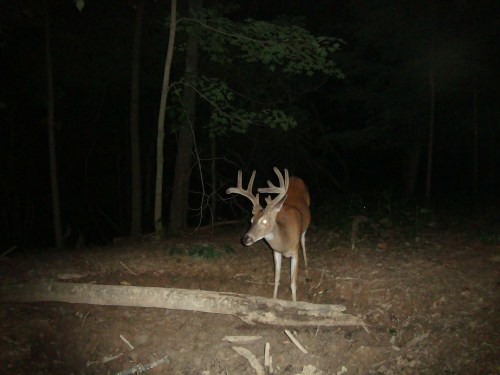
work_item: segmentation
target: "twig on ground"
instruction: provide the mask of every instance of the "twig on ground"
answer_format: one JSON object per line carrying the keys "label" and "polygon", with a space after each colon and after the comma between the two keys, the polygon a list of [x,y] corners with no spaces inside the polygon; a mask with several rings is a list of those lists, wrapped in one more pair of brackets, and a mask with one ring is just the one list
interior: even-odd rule
{"label": "twig on ground", "polygon": [[124,371],[116,373],[115,375],[129,375],[143,373],[147,371],[164,363],[169,364],[170,360],[168,356],[164,356],[164,357],[158,360],[145,365],[139,364],[136,365]]}
{"label": "twig on ground", "polygon": [[85,315],[82,322],[82,328],[83,328],[86,318],[90,312],[90,309]]}
{"label": "twig on ground", "polygon": [[272,357],[270,354],[270,344],[267,342],[266,341],[265,348],[265,359],[264,361],[265,367],[267,370],[268,374],[273,374]]}
{"label": "twig on ground", "polygon": [[132,274],[135,276],[137,276],[137,273],[133,271],[129,268],[121,261],[120,260],[120,264],[127,270]]}
{"label": "twig on ground", "polygon": [[296,347],[305,354],[309,353],[308,352],[293,335],[289,330],[284,330],[285,333]]}
{"label": "twig on ground", "polygon": [[261,337],[263,336],[226,336],[222,339],[225,341],[232,342],[230,343],[243,342],[248,342],[255,341],[263,338]]}
{"label": "twig on ground", "polygon": [[241,347],[237,347],[233,346],[232,348],[235,352],[244,357],[248,360],[250,364],[254,369],[255,370],[257,375],[265,375],[264,369],[253,353],[249,350],[245,348]]}
{"label": "twig on ground", "polygon": [[105,364],[111,361],[121,357],[122,355],[123,357],[123,353],[119,353],[113,356],[105,356],[101,362],[103,364]]}
{"label": "twig on ground", "polygon": [[271,286],[275,284],[273,283],[266,282],[250,281],[245,281],[248,283],[260,285],[271,285]]}
{"label": "twig on ground", "polygon": [[135,348],[124,336],[120,334],[121,335],[119,335],[123,342],[124,341],[131,350],[134,350]]}
{"label": "twig on ground", "polygon": [[0,258],[3,258],[4,257],[11,252],[15,250],[15,249],[19,246],[15,245],[11,247],[0,255]]}
{"label": "twig on ground", "polygon": [[61,274],[57,275],[57,278],[60,280],[69,280],[80,279],[89,276],[89,274],[85,273],[84,274],[72,273],[69,273],[65,274]]}
{"label": "twig on ground", "polygon": [[321,285],[325,271],[325,269],[323,268],[321,273],[319,282],[315,285],[311,286],[311,288],[309,290],[310,292],[314,289],[320,288],[318,287]]}

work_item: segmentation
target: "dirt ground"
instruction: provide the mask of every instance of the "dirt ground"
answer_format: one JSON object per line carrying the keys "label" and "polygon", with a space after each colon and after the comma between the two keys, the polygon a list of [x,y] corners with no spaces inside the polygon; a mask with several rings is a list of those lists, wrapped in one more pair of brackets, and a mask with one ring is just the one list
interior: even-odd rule
{"label": "dirt ground", "polygon": [[[246,347],[264,364],[264,343],[270,343],[274,374],[500,374],[500,339],[499,288],[500,251],[498,244],[485,245],[477,238],[460,229],[427,228],[415,241],[388,232],[383,236],[360,240],[355,250],[351,250],[349,238],[337,232],[311,228],[308,238],[309,280],[305,278],[304,267],[299,271],[298,300],[321,304],[344,304],[347,313],[360,317],[368,324],[369,333],[359,327],[311,328],[288,328],[309,353],[303,354],[285,335],[283,327],[247,325],[234,316],[152,308],[113,307],[51,302],[35,303],[0,303],[0,373],[5,374],[113,374],[130,369],[139,364],[145,365],[169,357],[145,374],[255,374],[248,360],[232,350],[232,346]],[[236,225],[161,242],[147,239],[116,241],[113,245],[61,252],[48,251],[30,252],[15,250],[0,260],[0,283],[23,283],[37,281],[60,281],[69,277],[71,282],[187,288],[239,293],[271,297],[273,286],[273,261],[271,252],[262,241],[246,249],[239,242],[245,226]],[[279,298],[292,299],[288,283],[289,262],[284,262]],[[235,344],[222,340],[227,335],[262,337],[256,341]],[[134,347],[128,346],[121,336]]]}

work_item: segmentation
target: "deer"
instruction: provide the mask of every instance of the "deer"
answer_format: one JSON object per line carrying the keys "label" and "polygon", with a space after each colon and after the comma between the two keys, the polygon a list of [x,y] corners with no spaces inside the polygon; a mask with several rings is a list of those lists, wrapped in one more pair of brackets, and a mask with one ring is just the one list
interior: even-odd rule
{"label": "deer", "polygon": [[[310,198],[307,186],[301,178],[288,175],[288,169],[284,170],[285,178],[277,167],[273,167],[279,181],[279,186],[275,186],[271,181],[267,181],[269,187],[256,189],[258,192],[255,196],[252,192],[256,171],[252,173],[247,189],[243,189],[242,182],[242,170],[238,171],[237,187],[228,188],[226,194],[239,194],[249,199],[253,204],[250,228],[242,238],[242,242],[245,246],[249,246],[262,239],[266,241],[273,251],[275,274],[273,298],[277,298],[281,269],[282,257],[291,258],[291,268],[290,285],[293,301],[296,301],[298,267],[299,259],[299,247],[302,247],[305,267],[307,278],[307,261],[305,241],[305,236],[311,220],[310,207]],[[265,198],[266,208],[261,207],[259,199],[259,193],[278,194],[273,200],[269,195]]]}

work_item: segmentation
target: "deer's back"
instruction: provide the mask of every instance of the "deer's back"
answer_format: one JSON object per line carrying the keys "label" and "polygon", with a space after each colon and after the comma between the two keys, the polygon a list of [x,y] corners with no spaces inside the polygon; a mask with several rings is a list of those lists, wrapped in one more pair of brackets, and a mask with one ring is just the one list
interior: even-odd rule
{"label": "deer's back", "polygon": [[[287,218],[281,218],[287,220],[289,216],[296,216],[301,222],[301,232],[304,232],[308,228],[311,219],[309,205],[310,207],[310,198],[308,189],[304,182],[301,178],[292,176],[289,181],[289,185],[287,193],[287,197],[282,210],[283,215],[287,215]],[[294,213],[293,210],[299,211]]]}

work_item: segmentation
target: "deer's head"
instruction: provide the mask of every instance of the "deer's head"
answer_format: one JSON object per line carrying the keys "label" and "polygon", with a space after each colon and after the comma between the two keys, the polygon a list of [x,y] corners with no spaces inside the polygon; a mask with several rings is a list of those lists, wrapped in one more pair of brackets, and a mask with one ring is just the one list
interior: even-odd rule
{"label": "deer's head", "polygon": [[246,197],[251,200],[253,206],[252,211],[251,226],[247,233],[243,236],[242,241],[244,245],[248,246],[261,239],[272,240],[273,236],[273,232],[276,225],[276,218],[286,200],[289,181],[288,169],[285,169],[285,178],[275,166],[274,170],[278,177],[279,181],[279,186],[275,186],[272,182],[268,181],[268,188],[258,188],[258,193],[264,193],[279,194],[273,199],[269,196],[265,198],[266,203],[266,207],[262,208],[259,201],[259,194],[253,195],[252,190],[256,172],[253,170],[247,189],[243,189],[242,184],[242,172],[238,171],[238,176],[237,187],[227,189],[227,194],[235,193]]}

